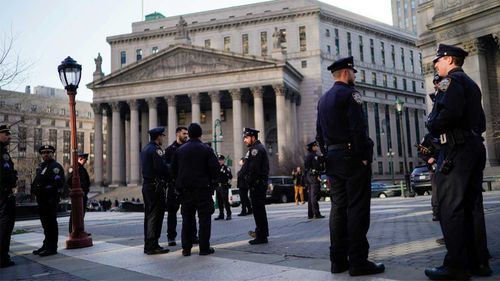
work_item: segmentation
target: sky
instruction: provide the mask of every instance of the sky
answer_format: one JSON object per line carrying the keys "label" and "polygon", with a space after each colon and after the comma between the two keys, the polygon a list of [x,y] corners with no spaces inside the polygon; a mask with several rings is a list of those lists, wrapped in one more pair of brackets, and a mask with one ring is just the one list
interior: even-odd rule
{"label": "sky", "polygon": [[[33,92],[35,86],[44,86],[62,88],[57,71],[57,67],[68,55],[82,65],[82,78],[76,99],[88,101],[92,101],[92,91],[84,86],[92,81],[92,75],[95,68],[94,58],[100,53],[103,59],[102,70],[106,75],[110,73],[110,48],[105,37],[116,35],[130,33],[132,29],[131,24],[141,20],[142,13],[146,15],[156,11],[166,16],[172,16],[267,1],[265,0],[109,0],[82,0],[78,1],[58,0],[18,0],[14,1],[2,0],[0,14],[0,49],[11,35],[14,39],[14,49],[11,55],[11,59],[19,56],[19,60],[30,67],[19,80],[2,88],[9,90],[24,91],[26,85],[30,85]],[[322,2],[392,25],[391,0],[322,0]]]}

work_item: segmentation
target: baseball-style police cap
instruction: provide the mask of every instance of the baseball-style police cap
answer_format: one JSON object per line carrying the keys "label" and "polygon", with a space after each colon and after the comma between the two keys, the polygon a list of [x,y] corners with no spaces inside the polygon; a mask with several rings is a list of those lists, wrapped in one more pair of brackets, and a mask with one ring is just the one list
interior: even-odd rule
{"label": "baseball-style police cap", "polygon": [[450,56],[466,58],[464,57],[468,56],[468,52],[458,47],[453,46],[444,44],[439,44],[439,46],[437,50],[435,58],[433,59],[433,63],[437,62],[439,58],[446,56]]}
{"label": "baseball-style police cap", "polygon": [[313,146],[317,146],[318,145],[316,141],[314,141],[308,144],[307,143],[307,148],[310,152],[312,150]]}
{"label": "baseball-style police cap", "polygon": [[243,135],[243,137],[249,136],[253,136],[258,137],[258,133],[261,131],[251,128],[244,128]]}
{"label": "baseball-style police cap", "polygon": [[331,71],[332,73],[338,70],[345,69],[351,69],[355,72],[353,73],[357,73],[357,71],[354,67],[353,58],[351,55],[350,57],[342,58],[334,62],[329,66],[328,66],[327,70]]}
{"label": "baseball-style police cap", "polygon": [[151,137],[155,137],[161,135],[165,136],[164,131],[166,130],[162,127],[158,127],[156,128],[151,129],[147,132],[149,133]]}
{"label": "baseball-style police cap", "polygon": [[89,154],[87,153],[80,152],[78,155],[79,158],[83,158],[88,159]]}
{"label": "baseball-style police cap", "polygon": [[221,154],[218,155],[218,160],[225,160],[225,156]]}
{"label": "baseball-style police cap", "polygon": [[9,126],[5,125],[0,125],[0,133],[7,133],[5,134],[10,135],[11,133]]}
{"label": "baseball-style police cap", "polygon": [[44,153],[45,152],[49,152],[53,153],[55,152],[55,148],[53,146],[49,145],[43,145],[41,146],[40,146],[39,150],[38,150],[40,154]]}

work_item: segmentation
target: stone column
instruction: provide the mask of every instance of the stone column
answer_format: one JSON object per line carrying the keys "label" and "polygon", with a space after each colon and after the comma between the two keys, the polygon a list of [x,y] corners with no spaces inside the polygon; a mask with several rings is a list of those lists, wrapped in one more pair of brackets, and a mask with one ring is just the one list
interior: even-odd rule
{"label": "stone column", "polygon": [[98,187],[102,186],[103,182],[103,126],[102,109],[100,104],[93,103],[91,105],[94,112],[94,118],[95,122],[94,129],[95,132],[94,141],[94,185]]}
{"label": "stone column", "polygon": [[129,101],[130,113],[130,174],[130,178],[129,185],[135,186],[139,183],[140,177],[140,156],[139,137],[140,139],[139,132],[139,120],[138,101],[134,100]]}
{"label": "stone column", "polygon": [[154,128],[158,126],[157,117],[158,119],[157,108],[157,102],[156,98],[148,98],[147,100],[149,111],[149,129]]}
{"label": "stone column", "polygon": [[116,187],[120,185],[121,169],[121,153],[122,149],[121,144],[120,137],[122,133],[121,130],[122,129],[121,122],[120,109],[121,107],[119,102],[114,102],[111,104],[112,110],[112,135],[114,139],[114,144],[112,147],[112,165],[111,182],[110,186]]}
{"label": "stone column", "polygon": [[[211,91],[207,94],[210,96],[211,100],[211,109],[212,115],[211,119],[212,123],[212,130],[214,130],[216,120],[221,118],[220,116],[221,112],[220,101],[220,92],[218,91]],[[218,151],[221,152],[222,150],[222,143],[217,143],[218,148],[219,147]],[[215,132],[212,131],[212,136]],[[215,144],[211,144],[214,145],[215,147]]]}
{"label": "stone column", "polygon": [[169,96],[167,97],[166,97],[168,108],[168,138],[168,142],[169,144],[173,142],[176,138],[175,131],[176,131],[177,123],[177,118],[176,101],[176,97],[174,96]]}
{"label": "stone column", "polygon": [[140,136],[141,144],[140,148],[142,149],[143,147],[149,143],[149,136],[148,132],[149,128],[149,115],[148,111],[144,111],[146,110],[142,111],[141,112],[141,129]]}
{"label": "stone column", "polygon": [[299,143],[300,144],[298,132],[298,126],[297,107],[298,93],[294,93],[294,95],[292,99],[291,100],[291,115],[292,129],[292,133],[293,143],[295,143],[295,149],[299,149],[296,151],[300,153],[304,150],[303,149],[298,147]]}
{"label": "stone column", "polygon": [[272,86],[275,92],[276,98],[277,130],[278,142],[278,159],[280,167],[284,163],[285,157],[284,152],[286,145],[286,113],[285,90],[285,84],[277,84]]}
{"label": "stone column", "polygon": [[233,128],[233,139],[234,153],[233,160],[234,158],[233,165],[233,170],[237,170],[234,168],[237,164],[236,160],[241,158],[243,155],[243,145],[242,141],[240,137],[243,131],[242,127],[241,106],[241,93],[240,89],[232,89],[228,92],[230,92],[232,98],[232,102]]}
{"label": "stone column", "polygon": [[199,93],[192,93],[194,94],[190,94],[189,97],[191,101],[192,115],[192,123],[196,123],[200,124],[200,104]]}
{"label": "stone column", "polygon": [[124,142],[125,152],[124,150],[125,159],[124,163],[125,167],[122,166],[122,173],[124,170],[124,174],[122,177],[123,181],[127,186],[130,180],[130,170],[131,166],[130,151],[130,135],[131,137],[130,117],[131,116],[127,115],[124,120]]}
{"label": "stone column", "polygon": [[[108,185],[110,185],[112,181],[112,162],[113,156],[112,158],[113,138],[113,132],[112,117],[112,113],[107,108],[107,128],[106,133],[107,131],[106,148],[106,180]],[[111,109],[111,105],[110,103],[109,108]]]}
{"label": "stone column", "polygon": [[255,129],[260,130],[259,137],[261,140],[261,142],[265,143],[266,138],[265,133],[265,125],[264,114],[263,97],[264,89],[260,86],[256,86],[258,87],[252,87],[251,90],[253,96],[254,104],[254,117]]}

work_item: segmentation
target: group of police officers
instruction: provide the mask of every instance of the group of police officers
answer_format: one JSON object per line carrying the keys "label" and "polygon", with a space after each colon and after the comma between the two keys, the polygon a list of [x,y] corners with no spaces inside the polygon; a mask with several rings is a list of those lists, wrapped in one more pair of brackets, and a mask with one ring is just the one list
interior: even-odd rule
{"label": "group of police officers", "polygon": [[[464,280],[474,276],[488,276],[492,274],[489,264],[482,195],[482,179],[486,158],[482,135],[485,131],[485,117],[481,102],[481,91],[475,82],[464,73],[462,66],[468,53],[458,47],[440,44],[433,62],[437,74],[434,80],[436,92],[431,96],[434,105],[426,123],[429,133],[418,147],[419,153],[433,171],[433,220],[439,220],[444,237],[447,252],[442,266],[426,269],[425,273],[431,280]],[[328,68],[335,80],[333,87],[322,96],[318,103],[317,130],[316,141],[307,144],[308,154],[305,161],[306,179],[310,187],[308,218],[321,218],[318,202],[320,172],[324,170],[331,183],[330,240],[331,273],[349,272],[351,276],[384,273],[385,265],[368,260],[369,243],[366,236],[370,225],[370,207],[373,148],[373,142],[368,136],[362,105],[362,97],[355,87],[355,70],[352,56],[335,61]],[[162,147],[164,128],[154,128],[149,131],[151,140],[141,152],[143,180],[143,195],[145,206],[144,231],[144,252],[149,255],[167,253],[168,249],[161,247],[159,242],[165,209],[168,213],[168,246],[175,246],[177,214],[181,205],[182,222],[182,254],[189,257],[193,244],[199,244],[199,255],[211,255],[215,250],[210,246],[211,216],[214,212],[213,194],[216,189],[220,213],[216,220],[226,219],[232,219],[228,198],[229,182],[232,178],[231,170],[225,165],[223,156],[216,156],[212,149],[201,141],[202,130],[199,124],[193,123],[187,127],[177,128],[175,141],[164,151]],[[258,130],[245,128],[242,140],[249,150],[241,160],[241,168],[238,172],[238,186],[244,192],[250,191],[251,202],[247,202],[248,196],[242,196],[243,209],[241,215],[254,214],[256,228],[248,233],[253,239],[248,242],[253,245],[268,243],[269,231],[265,203],[269,165],[268,153],[258,138]],[[39,151],[43,160],[38,169],[33,186],[40,208],[40,214],[45,236],[42,247],[32,253],[43,256],[55,254],[57,249],[57,223],[55,214],[58,200],[58,191],[64,183],[64,170],[53,158],[54,147],[42,146]],[[0,128],[0,161],[0,267],[13,265],[9,255],[10,235],[14,227],[15,202],[12,190],[16,183],[17,174],[7,149],[10,139],[10,129],[3,124]],[[198,212],[199,227],[195,225]]]}

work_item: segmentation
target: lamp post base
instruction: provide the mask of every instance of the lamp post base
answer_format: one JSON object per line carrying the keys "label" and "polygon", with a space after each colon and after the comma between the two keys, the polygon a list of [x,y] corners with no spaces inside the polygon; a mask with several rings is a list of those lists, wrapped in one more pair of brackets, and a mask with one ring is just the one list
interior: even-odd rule
{"label": "lamp post base", "polygon": [[83,248],[93,246],[92,238],[90,237],[88,233],[84,232],[81,232],[75,235],[71,234],[68,240],[66,240],[66,249],[72,249]]}

